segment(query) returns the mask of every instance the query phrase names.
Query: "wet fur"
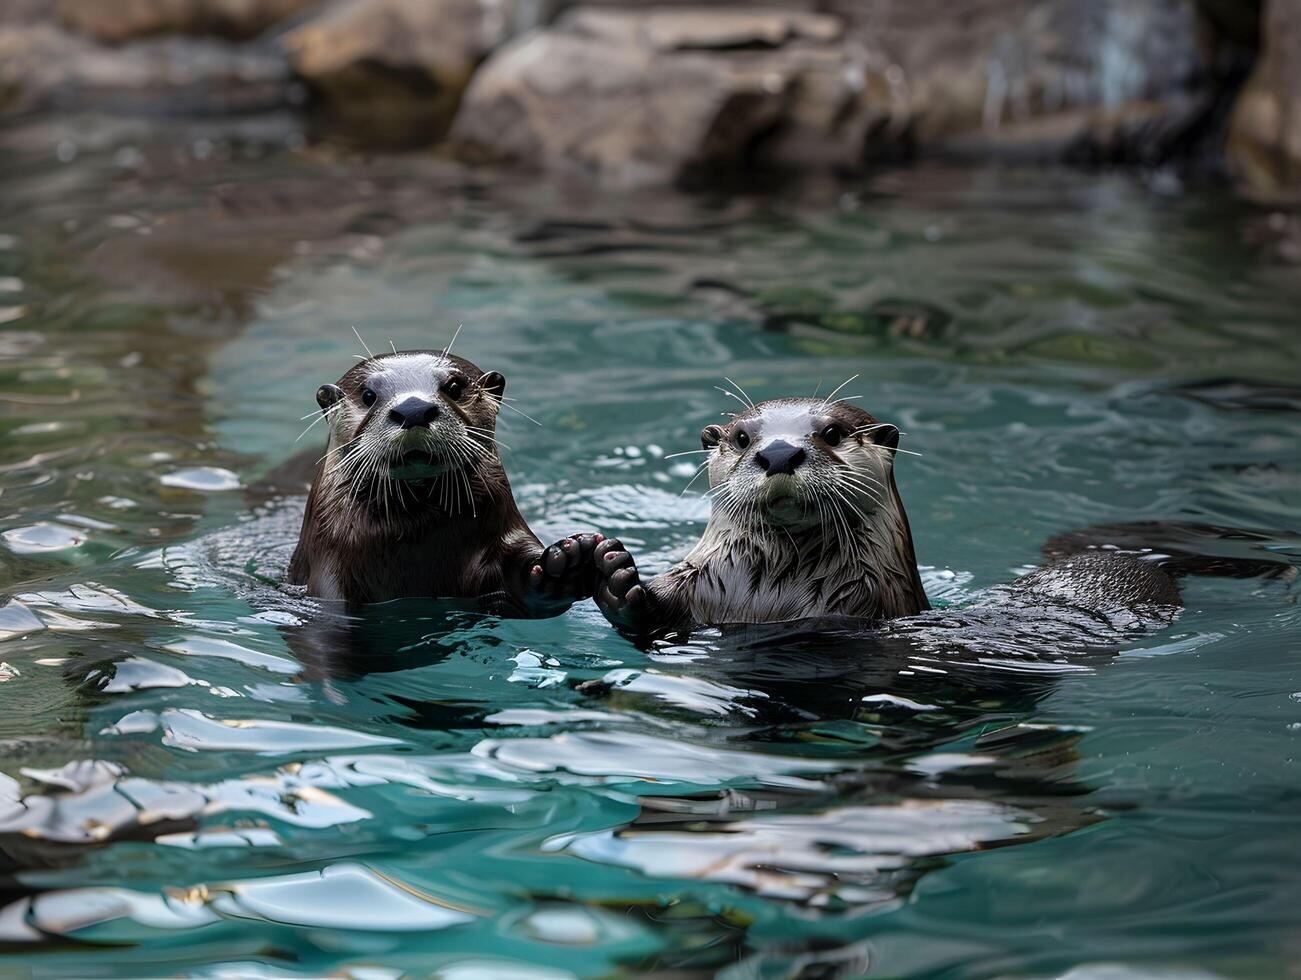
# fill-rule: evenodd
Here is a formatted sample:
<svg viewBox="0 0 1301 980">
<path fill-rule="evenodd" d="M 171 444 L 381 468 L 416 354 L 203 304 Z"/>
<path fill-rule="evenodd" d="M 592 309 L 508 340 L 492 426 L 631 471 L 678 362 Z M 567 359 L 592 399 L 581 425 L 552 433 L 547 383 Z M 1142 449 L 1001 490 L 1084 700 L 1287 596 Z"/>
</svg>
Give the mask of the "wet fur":
<svg viewBox="0 0 1301 980">
<path fill-rule="evenodd" d="M 632 557 L 613 538 L 597 546 L 597 603 L 615 627 L 637 636 L 661 635 L 703 625 L 778 623 L 823 617 L 888 620 L 918 615 L 929 607 L 919 575 L 907 516 L 892 473 L 899 431 L 849 403 L 786 398 L 749 407 L 726 426 L 709 426 L 702 434 L 714 503 L 703 537 L 682 562 L 655 579 L 642 584 Z M 1008 601 L 1070 606 L 1090 615 L 1165 622 L 1181 604 L 1178 590 L 1160 555 L 1136 555 L 1088 549 L 1074 541 L 1041 568 L 1003 588 Z M 764 509 L 770 479 L 757 455 L 778 439 L 805 454 L 795 473 L 809 472 L 789 485 L 805 511 L 816 510 L 815 522 Z M 819 434 L 834 424 L 844 436 L 831 446 Z M 748 447 L 737 442 L 742 431 L 754 434 Z"/>
<path fill-rule="evenodd" d="M 892 474 L 898 431 L 848 402 L 789 399 L 763 403 L 735 416 L 729 426 L 708 426 L 702 434 L 714 503 L 703 537 L 681 563 L 642 586 L 631 558 L 615 540 L 598 546 L 598 604 L 616 626 L 635 633 L 658 632 L 703 624 L 771 623 L 826 616 L 884 619 L 913 615 L 929 607 L 919 576 L 909 523 Z M 809 459 L 787 485 L 772 482 L 789 478 L 752 474 L 758 452 L 779 438 L 800 439 Z M 785 518 L 774 511 L 770 497 L 788 492 L 797 503 Z M 819 434 L 837 426 L 839 439 L 834 446 Z M 753 442 L 744 448 L 737 441 L 741 432 L 753 432 Z"/>
<path fill-rule="evenodd" d="M 839 615 L 873 618 L 894 618 L 913 614 L 929 607 L 917 573 L 910 530 L 892 478 L 889 485 L 890 504 L 854 528 L 853 547 L 846 548 L 821 527 L 784 534 L 758 535 L 721 519 L 711 522 L 699 543 L 678 566 L 653 581 L 651 588 L 658 599 L 667 606 L 685 608 L 696 623 L 781 622 L 810 617 Z"/>
<path fill-rule="evenodd" d="M 323 408 L 330 434 L 326 453 L 317 464 L 298 543 L 290 563 L 288 581 L 321 598 L 342 600 L 351 606 L 403 597 L 469 597 L 502 611 L 535 615 L 556 614 L 590 590 L 590 582 L 577 582 L 567 561 L 549 563 L 556 575 L 537 576 L 545 551 L 519 512 L 495 447 L 495 424 L 505 382 L 500 375 L 486 374 L 469 361 L 442 351 L 407 351 L 371 357 L 348 370 L 330 393 L 324 385 Z M 398 430 L 384 418 L 393 405 L 415 387 L 439 406 L 440 418 L 425 430 Z M 427 453 L 432 476 L 413 480 L 393 479 L 388 468 L 390 462 Z M 391 389 L 369 406 L 362 404 L 365 389 L 389 381 Z M 447 386 L 453 378 L 463 382 L 463 396 L 453 399 Z"/>
</svg>

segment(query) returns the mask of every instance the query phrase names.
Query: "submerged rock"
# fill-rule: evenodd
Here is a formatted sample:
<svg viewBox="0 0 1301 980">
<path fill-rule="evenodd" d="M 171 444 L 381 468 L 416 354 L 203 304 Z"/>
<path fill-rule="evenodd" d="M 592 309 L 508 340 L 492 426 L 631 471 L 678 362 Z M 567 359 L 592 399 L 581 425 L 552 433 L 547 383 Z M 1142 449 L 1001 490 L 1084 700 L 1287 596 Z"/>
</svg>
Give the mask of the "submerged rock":
<svg viewBox="0 0 1301 980">
<path fill-rule="evenodd" d="M 116 42 L 161 34 L 214 35 L 232 39 L 245 39 L 255 37 L 282 20 L 316 5 L 321 0 L 110 0 L 58 0 L 58 15 L 66 27 L 103 41 Z"/>
<path fill-rule="evenodd" d="M 413 138 L 438 136 L 444 131 L 476 66 L 492 48 L 504 40 L 513 23 L 513 0 L 349 0 L 327 9 L 286 36 L 283 43 L 295 69 L 348 124 L 364 123 L 370 136 L 382 142 L 410 142 Z"/>
</svg>

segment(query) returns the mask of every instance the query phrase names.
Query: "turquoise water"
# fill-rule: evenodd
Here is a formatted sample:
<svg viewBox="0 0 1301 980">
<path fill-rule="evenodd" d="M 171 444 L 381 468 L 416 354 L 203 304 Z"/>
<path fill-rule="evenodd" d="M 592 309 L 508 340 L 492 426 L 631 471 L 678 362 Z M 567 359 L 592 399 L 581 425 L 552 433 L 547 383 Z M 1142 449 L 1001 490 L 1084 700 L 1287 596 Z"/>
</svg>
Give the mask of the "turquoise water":
<svg viewBox="0 0 1301 980">
<path fill-rule="evenodd" d="M 508 413 L 499 430 L 517 500 L 542 539 L 589 528 L 620 536 L 653 572 L 681 557 L 703 528 L 706 502 L 682 491 L 699 429 L 725 412 L 724 375 L 758 398 L 845 388 L 907 433 L 897 471 L 931 598 L 962 605 L 1032 565 L 1049 534 L 1108 520 L 1194 520 L 1265 532 L 1280 559 L 1298 557 L 1300 277 L 1285 245 L 1287 218 L 1223 194 L 1123 176 L 925 169 L 750 193 L 610 194 L 472 174 L 420 158 L 355 161 L 295 148 L 275 122 L 223 135 L 59 119 L 8 132 L 0 176 L 0 972 L 46 976 L 822 977 L 827 976 L 1285 976 L 1301 956 L 1301 614 L 1288 581 L 1190 579 L 1177 623 L 1116 650 L 1068 658 L 1031 632 L 1024 657 L 917 656 L 874 643 L 776 637 L 751 646 L 706 633 L 686 645 L 641 651 L 614 635 L 589 601 L 553 621 L 506 621 L 414 600 L 371 609 L 351 631 L 328 626 L 310 601 L 273 587 L 294 542 L 302 499 L 261 493 L 257 481 L 295 449 L 317 385 L 339 376 L 360 348 L 442 346 L 458 328 L 457 352 L 507 376 L 509 393 L 542 427 Z"/>
</svg>

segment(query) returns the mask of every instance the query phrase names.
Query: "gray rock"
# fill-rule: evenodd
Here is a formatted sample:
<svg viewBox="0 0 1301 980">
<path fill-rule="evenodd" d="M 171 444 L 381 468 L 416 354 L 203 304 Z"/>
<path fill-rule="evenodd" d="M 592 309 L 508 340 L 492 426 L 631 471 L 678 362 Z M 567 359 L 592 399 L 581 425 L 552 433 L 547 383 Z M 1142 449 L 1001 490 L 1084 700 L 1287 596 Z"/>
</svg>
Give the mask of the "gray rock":
<svg viewBox="0 0 1301 980">
<path fill-rule="evenodd" d="M 234 45 L 217 40 L 174 38 L 138 42 L 122 47 L 105 47 L 46 24 L 0 27 L 0 114 L 65 107 L 208 113 L 257 110 L 286 105 L 290 73 L 282 56 L 274 49 Z"/>
<path fill-rule="evenodd" d="M 854 134 L 864 128 L 868 64 L 852 50 L 838 43 L 842 31 L 838 19 L 797 12 L 688 8 L 671 10 L 575 10 L 554 28 L 531 32 L 498 52 L 479 71 L 467 92 L 451 136 L 460 156 L 480 161 L 503 161 L 550 170 L 590 175 L 621 185 L 669 182 L 700 171 L 745 165 L 759 158 L 776 164 L 810 158 L 834 161 L 855 157 Z"/>
<path fill-rule="evenodd" d="M 457 150 L 464 157 L 593 175 L 621 184 L 672 181 L 704 168 L 736 165 L 841 169 L 919 150 L 1002 156 L 1031 151 L 1059 158 L 1085 141 L 1110 155 L 1134 133 L 1176 138 L 1190 113 L 1189 94 L 1203 67 L 1195 8 L 1181 0 L 986 0 L 958 5 L 945 0 L 826 0 L 832 15 L 797 9 L 756 10 L 745 5 L 573 8 L 554 23 L 494 53 L 471 83 L 452 132 Z"/>
<path fill-rule="evenodd" d="M 103 41 L 114 42 L 165 34 L 214 35 L 232 39 L 245 39 L 255 37 L 274 25 L 317 4 L 321 0 L 58 0 L 58 14 L 65 27 Z"/>
</svg>

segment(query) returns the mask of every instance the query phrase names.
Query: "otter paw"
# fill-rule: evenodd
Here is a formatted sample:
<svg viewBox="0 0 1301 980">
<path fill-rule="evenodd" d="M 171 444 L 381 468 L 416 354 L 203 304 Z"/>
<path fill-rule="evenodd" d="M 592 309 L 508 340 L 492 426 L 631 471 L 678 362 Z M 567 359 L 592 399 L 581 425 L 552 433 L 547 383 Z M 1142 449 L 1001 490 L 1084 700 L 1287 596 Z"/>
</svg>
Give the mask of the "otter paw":
<svg viewBox="0 0 1301 980">
<path fill-rule="evenodd" d="M 648 594 L 640 579 L 633 557 L 617 539 L 606 539 L 595 548 L 596 580 L 594 599 L 611 624 L 628 629 L 635 629 L 648 609 Z"/>
<path fill-rule="evenodd" d="M 529 590 L 534 600 L 542 603 L 568 606 L 572 602 L 592 596 L 595 582 L 595 549 L 605 540 L 601 534 L 579 534 L 565 538 L 545 549 L 530 571 L 529 578 Z"/>
</svg>

